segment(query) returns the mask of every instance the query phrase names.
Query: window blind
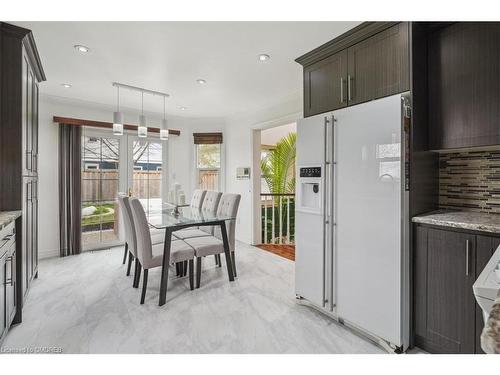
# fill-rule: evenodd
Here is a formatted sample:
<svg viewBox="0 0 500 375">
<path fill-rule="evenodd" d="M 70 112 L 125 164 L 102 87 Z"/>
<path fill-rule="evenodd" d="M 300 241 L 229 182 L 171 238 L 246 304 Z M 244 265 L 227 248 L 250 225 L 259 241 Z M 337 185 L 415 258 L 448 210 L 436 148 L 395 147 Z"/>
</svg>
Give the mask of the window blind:
<svg viewBox="0 0 500 375">
<path fill-rule="evenodd" d="M 194 144 L 222 144 L 223 142 L 223 134 L 219 132 L 215 132 L 211 133 L 193 133 L 194 140 Z"/>
</svg>

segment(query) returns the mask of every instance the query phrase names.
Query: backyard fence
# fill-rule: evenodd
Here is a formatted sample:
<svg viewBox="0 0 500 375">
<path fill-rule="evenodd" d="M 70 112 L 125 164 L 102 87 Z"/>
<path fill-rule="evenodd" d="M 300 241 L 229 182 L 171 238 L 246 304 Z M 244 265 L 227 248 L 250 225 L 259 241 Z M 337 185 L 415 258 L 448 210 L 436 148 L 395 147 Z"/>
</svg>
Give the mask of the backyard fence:
<svg viewBox="0 0 500 375">
<path fill-rule="evenodd" d="M 218 191 L 219 189 L 218 184 L 219 174 L 219 170 L 200 170 L 199 173 L 199 188 L 205 190 Z"/>
<path fill-rule="evenodd" d="M 119 171 L 86 170 L 82 172 L 82 202 L 113 201 L 116 197 L 119 190 Z M 161 171 L 133 171 L 133 195 L 136 197 L 161 198 Z"/>
</svg>

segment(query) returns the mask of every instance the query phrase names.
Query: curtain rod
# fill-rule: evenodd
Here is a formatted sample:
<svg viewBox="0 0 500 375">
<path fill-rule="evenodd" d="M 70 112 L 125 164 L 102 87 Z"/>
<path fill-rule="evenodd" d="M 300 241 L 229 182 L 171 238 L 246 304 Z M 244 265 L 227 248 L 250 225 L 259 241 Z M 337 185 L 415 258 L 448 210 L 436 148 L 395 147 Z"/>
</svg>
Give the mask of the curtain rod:
<svg viewBox="0 0 500 375">
<path fill-rule="evenodd" d="M 113 124 L 109 122 L 96 121 L 92 120 L 81 119 L 64 117 L 57 116 L 53 116 L 53 122 L 59 124 L 77 126 L 86 126 L 102 128 L 106 128 L 113 129 Z M 169 135 L 180 136 L 181 133 L 180 130 L 168 129 Z M 124 124 L 124 129 L 129 130 L 137 130 L 138 126 L 136 125 Z M 158 128 L 148 127 L 149 132 L 159 133 L 160 129 Z"/>
</svg>

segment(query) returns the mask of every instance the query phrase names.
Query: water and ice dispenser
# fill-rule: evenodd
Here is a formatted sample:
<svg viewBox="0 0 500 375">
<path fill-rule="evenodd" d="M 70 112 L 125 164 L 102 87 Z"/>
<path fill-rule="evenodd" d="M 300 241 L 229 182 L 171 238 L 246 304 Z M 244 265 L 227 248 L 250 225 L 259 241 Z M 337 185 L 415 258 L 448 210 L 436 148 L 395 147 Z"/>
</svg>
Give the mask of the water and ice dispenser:
<svg viewBox="0 0 500 375">
<path fill-rule="evenodd" d="M 321 166 L 309 166 L 307 167 L 299 167 L 298 201 L 299 200 L 297 209 L 301 211 L 321 214 L 322 210 L 322 206 L 323 182 L 321 174 Z"/>
</svg>

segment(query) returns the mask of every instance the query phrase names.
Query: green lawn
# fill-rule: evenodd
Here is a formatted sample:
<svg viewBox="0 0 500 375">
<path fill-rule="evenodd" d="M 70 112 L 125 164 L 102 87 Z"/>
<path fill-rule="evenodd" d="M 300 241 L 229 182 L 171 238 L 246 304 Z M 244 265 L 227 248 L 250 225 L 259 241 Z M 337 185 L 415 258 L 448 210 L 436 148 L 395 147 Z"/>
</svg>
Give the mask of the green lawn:
<svg viewBox="0 0 500 375">
<path fill-rule="evenodd" d="M 98 224 L 106 222 L 114 222 L 115 218 L 115 212 L 107 214 L 106 213 L 108 209 L 114 209 L 114 203 L 104 203 L 102 204 L 90 204 L 84 205 L 84 207 L 95 206 L 96 210 L 92 216 L 82 217 L 82 226 Z"/>
</svg>

